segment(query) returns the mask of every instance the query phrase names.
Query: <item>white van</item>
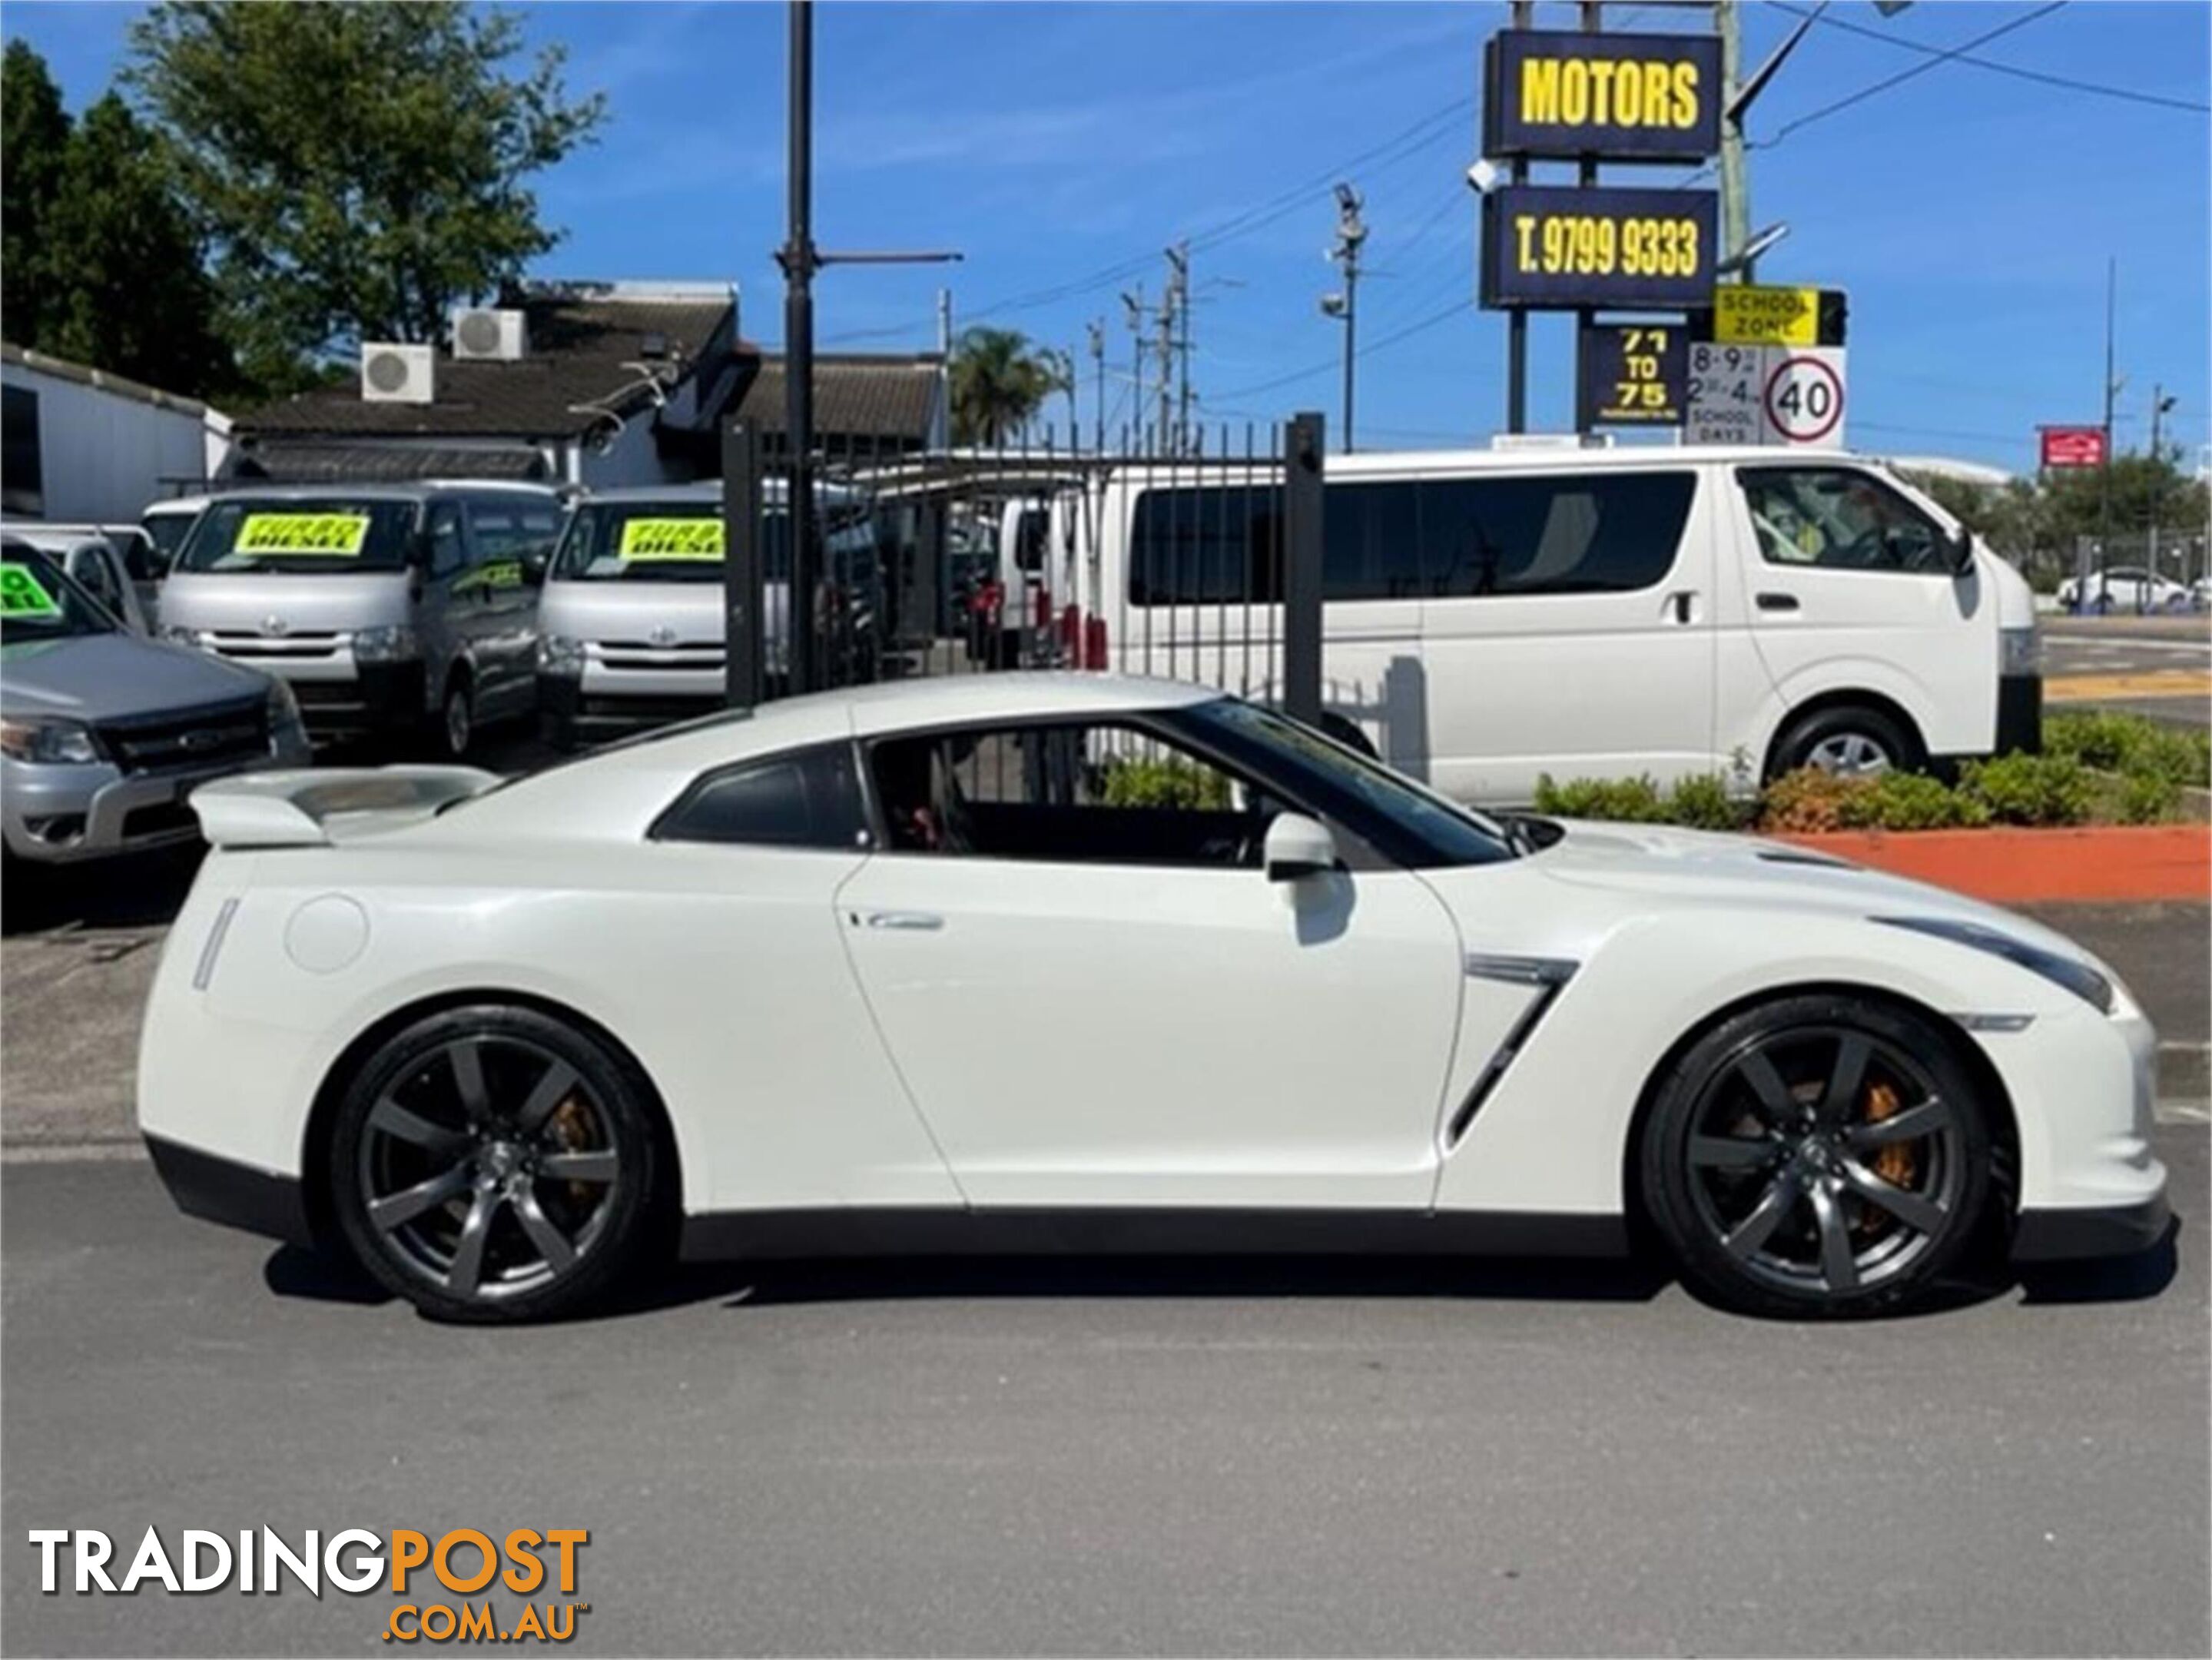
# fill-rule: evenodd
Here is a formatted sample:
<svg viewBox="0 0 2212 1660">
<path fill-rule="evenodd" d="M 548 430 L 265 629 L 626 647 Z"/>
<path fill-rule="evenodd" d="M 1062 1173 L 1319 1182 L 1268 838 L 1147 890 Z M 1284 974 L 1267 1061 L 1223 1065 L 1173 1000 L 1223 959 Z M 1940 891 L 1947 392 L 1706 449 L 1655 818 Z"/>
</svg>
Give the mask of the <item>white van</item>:
<svg viewBox="0 0 2212 1660">
<path fill-rule="evenodd" d="M 1742 789 L 1802 763 L 1861 773 L 2037 746 L 2042 692 L 2033 596 L 2025 581 L 1929 499 L 1875 460 L 1771 449 L 1651 448 L 1374 454 L 1329 459 L 1325 485 L 1323 697 L 1334 727 L 1349 722 L 1384 760 L 1462 800 L 1504 805 L 1528 802 L 1542 773 L 1559 778 L 1728 774 Z M 1281 490 L 1274 475 L 1137 469 L 1116 472 L 1100 489 L 1097 555 L 1079 556 L 1085 663 L 1218 684 L 1257 697 L 1279 695 Z"/>
<path fill-rule="evenodd" d="M 468 751 L 479 725 L 530 714 L 535 703 L 535 582 L 561 527 L 563 503 L 556 491 L 540 485 L 472 480 L 428 480 L 406 484 L 267 486 L 221 496 L 206 508 L 179 550 L 160 594 L 163 635 L 271 672 L 289 683 L 315 739 L 422 734 L 434 749 L 456 758 Z"/>
</svg>

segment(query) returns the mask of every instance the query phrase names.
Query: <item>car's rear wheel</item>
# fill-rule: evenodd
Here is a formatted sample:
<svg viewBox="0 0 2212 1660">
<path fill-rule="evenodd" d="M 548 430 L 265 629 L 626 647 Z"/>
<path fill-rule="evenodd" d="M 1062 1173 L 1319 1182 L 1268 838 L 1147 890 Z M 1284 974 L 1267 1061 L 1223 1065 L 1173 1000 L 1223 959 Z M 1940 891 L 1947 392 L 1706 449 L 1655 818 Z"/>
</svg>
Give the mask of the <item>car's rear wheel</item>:
<svg viewBox="0 0 2212 1660">
<path fill-rule="evenodd" d="M 363 1263 L 384 1284 L 435 1317 L 482 1323 L 557 1317 L 587 1307 L 612 1288 L 649 1247 L 663 1162 L 641 1079 L 592 1037 L 533 1010 L 487 1004 L 433 1014 L 393 1036 L 372 1055 L 343 1099 L 331 1138 L 330 1192 L 344 1237 Z"/>
<path fill-rule="evenodd" d="M 1730 1018 L 1693 1044 L 1662 1085 L 1644 1127 L 1639 1158 L 1642 1191 L 1650 1219 L 1672 1249 L 1685 1280 L 1714 1301 L 1755 1313 L 1830 1317 L 1887 1311 L 1911 1304 L 1957 1268 L 1978 1239 L 1991 1195 L 1990 1109 L 1944 1030 L 1928 1018 L 1878 1000 L 1834 994 L 1784 997 Z"/>
<path fill-rule="evenodd" d="M 451 678 L 443 700 L 439 723 L 439 737 L 444 753 L 454 761 L 464 760 L 473 743 L 476 726 L 471 684 L 465 674 L 457 673 Z"/>
</svg>

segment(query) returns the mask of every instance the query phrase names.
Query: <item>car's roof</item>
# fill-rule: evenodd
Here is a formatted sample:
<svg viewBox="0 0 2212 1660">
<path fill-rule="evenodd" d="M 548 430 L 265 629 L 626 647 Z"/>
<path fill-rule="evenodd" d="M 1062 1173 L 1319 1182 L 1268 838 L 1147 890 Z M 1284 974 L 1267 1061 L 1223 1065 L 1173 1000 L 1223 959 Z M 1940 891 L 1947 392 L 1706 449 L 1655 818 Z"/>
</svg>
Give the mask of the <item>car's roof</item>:
<svg viewBox="0 0 2212 1660">
<path fill-rule="evenodd" d="M 323 499 L 416 501 L 430 496 L 453 492 L 509 492 L 532 496 L 552 497 L 559 494 L 553 486 L 512 480 L 456 478 L 434 478 L 407 483 L 243 485 L 225 489 L 216 500 L 227 502 L 252 499 L 277 500 L 310 500 Z"/>
</svg>

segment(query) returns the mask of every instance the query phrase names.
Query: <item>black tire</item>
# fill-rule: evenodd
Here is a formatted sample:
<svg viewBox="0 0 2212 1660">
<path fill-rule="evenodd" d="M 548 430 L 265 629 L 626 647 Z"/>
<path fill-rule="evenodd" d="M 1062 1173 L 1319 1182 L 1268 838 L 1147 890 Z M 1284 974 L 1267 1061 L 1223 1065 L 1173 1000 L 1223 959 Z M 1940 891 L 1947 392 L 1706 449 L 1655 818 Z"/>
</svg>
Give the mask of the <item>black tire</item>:
<svg viewBox="0 0 2212 1660">
<path fill-rule="evenodd" d="M 550 748 L 564 755 L 574 753 L 581 746 L 575 723 L 572 717 L 544 712 L 539 718 L 540 739 Z"/>
<path fill-rule="evenodd" d="M 672 1173 L 642 1078 L 594 1037 L 534 1010 L 489 1003 L 428 1015 L 382 1043 L 348 1086 L 333 1125 L 326 1173 L 331 1205 L 345 1243 L 374 1278 L 433 1318 L 482 1324 L 562 1318 L 595 1307 L 665 1240 L 664 1189 Z M 565 1243 L 568 1256 L 549 1246 L 548 1228 Z"/>
<path fill-rule="evenodd" d="M 1320 721 L 1320 728 L 1326 735 L 1372 759 L 1380 760 L 1379 753 L 1364 729 L 1351 719 L 1335 711 L 1323 711 Z"/>
<path fill-rule="evenodd" d="M 1690 1287 L 1713 1302 L 1755 1315 L 1849 1318 L 1896 1311 L 1924 1299 L 1936 1283 L 1955 1274 L 1983 1243 L 1995 1192 L 1990 1104 L 1954 1049 L 1953 1036 L 1931 1018 L 1874 998 L 1805 994 L 1755 1006 L 1726 1020 L 1692 1044 L 1661 1085 L 1638 1147 L 1638 1178 L 1646 1212 Z M 1884 1124 L 1924 1128 L 1925 1134 L 1899 1134 Z M 1759 1077 L 1763 1059 L 1779 1091 Z"/>
<path fill-rule="evenodd" d="M 1838 705 L 1798 716 L 1788 723 L 1775 744 L 1766 776 L 1769 780 L 1805 766 L 1827 763 L 1826 757 L 1869 746 L 1881 753 L 1881 764 L 1868 770 L 1920 770 L 1927 763 L 1924 750 L 1911 727 L 1881 710 L 1863 705 Z M 1833 769 L 1853 770 L 1849 765 Z"/>
</svg>

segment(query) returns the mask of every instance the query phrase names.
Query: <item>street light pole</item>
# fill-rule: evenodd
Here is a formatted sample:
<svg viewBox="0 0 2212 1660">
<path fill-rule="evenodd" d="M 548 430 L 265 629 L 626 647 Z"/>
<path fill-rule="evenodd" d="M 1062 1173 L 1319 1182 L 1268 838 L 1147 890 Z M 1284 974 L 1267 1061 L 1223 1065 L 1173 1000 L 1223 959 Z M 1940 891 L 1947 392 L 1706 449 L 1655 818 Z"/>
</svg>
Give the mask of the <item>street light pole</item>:
<svg viewBox="0 0 2212 1660">
<path fill-rule="evenodd" d="M 788 15 L 787 228 L 786 242 L 776 256 L 786 279 L 785 335 L 787 463 L 787 510 L 792 562 L 786 609 L 787 672 L 793 693 L 805 693 L 815 687 L 817 556 L 813 534 L 812 447 L 813 325 L 811 280 L 820 264 L 811 227 L 811 0 L 792 0 Z"/>
<path fill-rule="evenodd" d="M 1339 265 L 1342 272 L 1343 289 L 1322 297 L 1320 306 L 1323 314 L 1340 319 L 1344 325 L 1342 376 L 1342 452 L 1351 453 L 1354 441 L 1353 417 L 1356 349 L 1356 301 L 1361 248 L 1369 232 L 1362 217 L 1363 198 L 1348 183 L 1339 183 L 1334 188 L 1340 212 L 1335 241 L 1328 257 Z"/>
</svg>

